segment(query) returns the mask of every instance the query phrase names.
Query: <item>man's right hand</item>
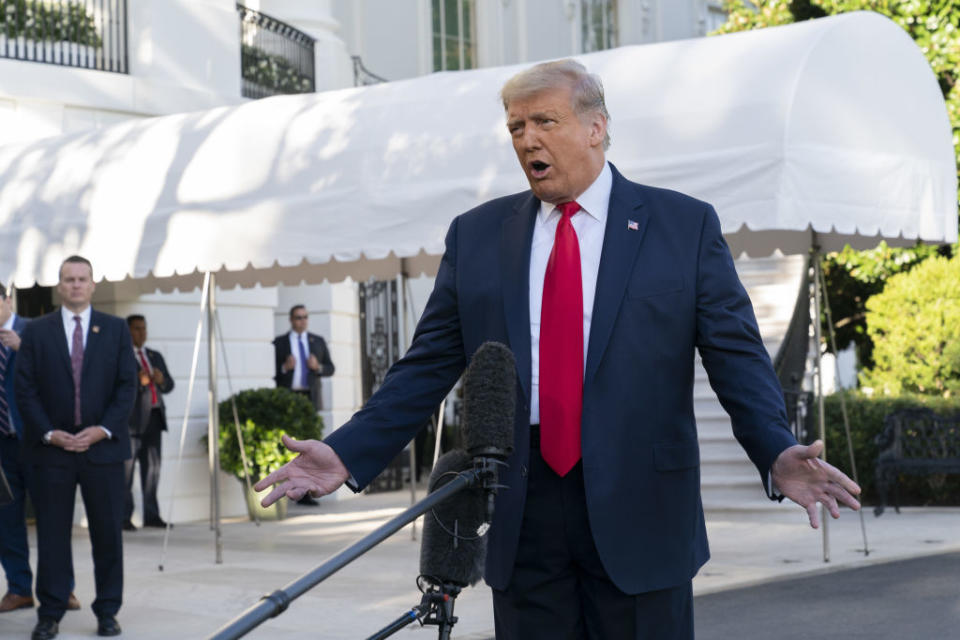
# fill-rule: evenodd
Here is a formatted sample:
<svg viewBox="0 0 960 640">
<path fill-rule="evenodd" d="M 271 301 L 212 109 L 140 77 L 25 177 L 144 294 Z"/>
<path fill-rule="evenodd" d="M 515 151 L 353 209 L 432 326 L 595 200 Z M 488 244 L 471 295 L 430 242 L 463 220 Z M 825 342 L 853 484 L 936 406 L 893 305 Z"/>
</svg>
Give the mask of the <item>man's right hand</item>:
<svg viewBox="0 0 960 640">
<path fill-rule="evenodd" d="M 51 433 L 50 444 L 72 452 L 81 452 L 85 451 L 89 448 L 88 444 L 78 439 L 74 434 L 61 430 L 53 430 Z"/>
<path fill-rule="evenodd" d="M 296 458 L 262 479 L 254 485 L 254 490 L 263 491 L 272 485 L 276 485 L 273 489 L 261 502 L 263 507 L 269 506 L 284 496 L 297 501 L 308 493 L 315 497 L 329 494 L 341 486 L 351 475 L 333 449 L 321 441 L 311 440 L 298 441 L 284 434 L 282 438 L 284 444 L 289 450 L 300 453 Z"/>
<path fill-rule="evenodd" d="M 291 371 L 295 369 L 296 365 L 296 361 L 295 357 L 291 354 L 292 355 L 288 355 L 283 365 L 284 371 Z"/>
</svg>

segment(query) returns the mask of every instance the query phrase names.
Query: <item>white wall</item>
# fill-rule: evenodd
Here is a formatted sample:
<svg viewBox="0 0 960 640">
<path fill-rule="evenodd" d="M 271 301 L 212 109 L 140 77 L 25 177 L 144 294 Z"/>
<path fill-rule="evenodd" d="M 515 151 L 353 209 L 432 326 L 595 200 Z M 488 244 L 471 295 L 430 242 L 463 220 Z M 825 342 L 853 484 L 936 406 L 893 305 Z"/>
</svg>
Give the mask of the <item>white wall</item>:
<svg viewBox="0 0 960 640">
<path fill-rule="evenodd" d="M 361 56 L 364 66 L 372 72 L 389 80 L 398 80 L 426 74 L 432 71 L 432 29 L 430 19 L 430 0 L 332 0 L 332 14 L 341 25 L 341 35 L 350 54 Z"/>
<path fill-rule="evenodd" d="M 240 87 L 239 21 L 233 0 L 138 0 L 128 3 L 129 75 L 0 58 L 0 144 L 26 140 L 107 125 L 128 118 L 192 111 L 241 102 Z"/>
</svg>

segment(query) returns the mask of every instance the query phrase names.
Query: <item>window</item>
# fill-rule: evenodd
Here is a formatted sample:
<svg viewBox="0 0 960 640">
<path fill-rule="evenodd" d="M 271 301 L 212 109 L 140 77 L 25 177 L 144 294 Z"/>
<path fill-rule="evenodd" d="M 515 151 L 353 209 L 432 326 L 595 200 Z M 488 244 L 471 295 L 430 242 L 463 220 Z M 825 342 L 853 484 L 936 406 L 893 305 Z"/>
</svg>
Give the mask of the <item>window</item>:
<svg viewBox="0 0 960 640">
<path fill-rule="evenodd" d="M 712 33 L 721 27 L 727 20 L 727 15 L 719 1 L 713 0 L 708 3 L 706 8 L 705 25 L 705 34 Z"/>
<path fill-rule="evenodd" d="M 580 0 L 581 10 L 581 33 L 582 51 L 585 53 L 613 48 L 617 46 L 616 27 L 617 12 L 616 7 L 616 0 Z"/>
<path fill-rule="evenodd" d="M 476 63 L 475 9 L 475 0 L 432 0 L 433 42 L 434 71 L 473 69 Z"/>
</svg>

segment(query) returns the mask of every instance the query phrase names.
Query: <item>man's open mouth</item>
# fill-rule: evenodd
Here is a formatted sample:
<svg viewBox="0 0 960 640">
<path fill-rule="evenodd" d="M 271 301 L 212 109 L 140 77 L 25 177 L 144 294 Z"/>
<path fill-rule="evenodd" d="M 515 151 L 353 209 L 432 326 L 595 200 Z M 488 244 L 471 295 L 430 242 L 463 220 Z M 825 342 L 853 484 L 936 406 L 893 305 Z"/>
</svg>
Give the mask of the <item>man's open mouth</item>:
<svg viewBox="0 0 960 640">
<path fill-rule="evenodd" d="M 534 161 L 530 163 L 531 173 L 535 178 L 543 178 L 550 166 L 550 165 L 544 162 L 540 161 Z"/>
</svg>

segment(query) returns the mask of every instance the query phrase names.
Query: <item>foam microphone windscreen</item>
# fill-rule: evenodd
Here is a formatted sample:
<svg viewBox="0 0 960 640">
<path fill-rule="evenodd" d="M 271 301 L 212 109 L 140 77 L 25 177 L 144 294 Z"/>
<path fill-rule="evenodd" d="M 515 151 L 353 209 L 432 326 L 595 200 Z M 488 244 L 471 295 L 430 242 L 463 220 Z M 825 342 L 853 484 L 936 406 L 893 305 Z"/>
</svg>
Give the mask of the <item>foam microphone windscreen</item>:
<svg viewBox="0 0 960 640">
<path fill-rule="evenodd" d="M 484 342 L 474 354 L 464 378 L 464 413 L 462 431 L 465 448 L 473 456 L 483 455 L 505 458 L 513 452 L 513 430 L 516 408 L 516 368 L 514 356 L 508 347 L 499 342 Z"/>
<path fill-rule="evenodd" d="M 462 588 L 476 583 L 482 576 L 486 552 L 486 502 L 484 491 L 479 488 L 469 488 L 460 491 L 439 504 L 424 515 L 420 562 L 420 573 L 446 583 L 452 583 Z M 471 456 L 462 450 L 452 450 L 439 458 L 430 477 L 429 486 L 431 493 L 449 482 L 460 472 L 471 469 L 473 465 Z"/>
</svg>

